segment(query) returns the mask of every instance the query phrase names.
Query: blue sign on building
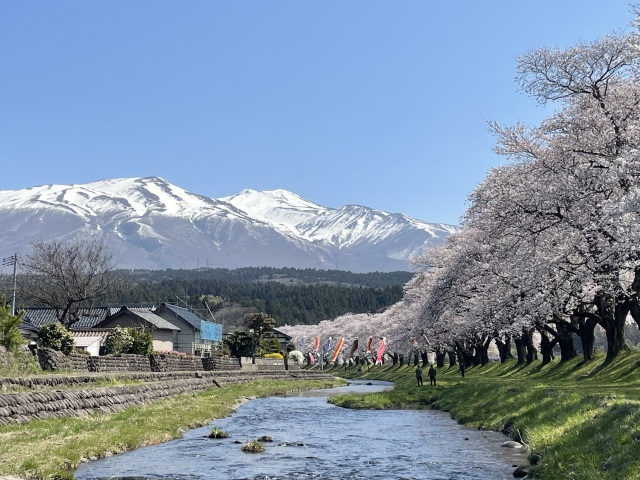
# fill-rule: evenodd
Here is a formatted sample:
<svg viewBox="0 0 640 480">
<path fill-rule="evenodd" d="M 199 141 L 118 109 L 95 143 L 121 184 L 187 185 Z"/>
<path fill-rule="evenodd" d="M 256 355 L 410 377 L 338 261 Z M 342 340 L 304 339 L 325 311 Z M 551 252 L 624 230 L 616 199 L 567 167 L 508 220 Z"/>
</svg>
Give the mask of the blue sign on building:
<svg viewBox="0 0 640 480">
<path fill-rule="evenodd" d="M 202 320 L 201 323 L 201 337 L 203 340 L 207 340 L 219 342 L 222 342 L 222 325 L 220 324 L 206 321 Z"/>
</svg>

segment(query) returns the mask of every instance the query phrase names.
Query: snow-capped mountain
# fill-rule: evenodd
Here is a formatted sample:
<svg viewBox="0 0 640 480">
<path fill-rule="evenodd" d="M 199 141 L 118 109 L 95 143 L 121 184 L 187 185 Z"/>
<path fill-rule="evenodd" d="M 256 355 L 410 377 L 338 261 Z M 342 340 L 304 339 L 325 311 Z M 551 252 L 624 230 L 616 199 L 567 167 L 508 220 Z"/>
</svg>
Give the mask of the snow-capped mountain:
<svg viewBox="0 0 640 480">
<path fill-rule="evenodd" d="M 96 238 L 108 244 L 117 268 L 175 268 L 264 266 L 351 270 L 355 272 L 409 270 L 408 257 L 430 246 L 439 244 L 457 228 L 449 225 L 427 223 L 398 214 L 393 214 L 360 206 L 350 205 L 335 209 L 323 207 L 284 190 L 263 191 L 245 190 L 236 195 L 216 199 L 188 192 L 157 177 L 102 180 L 83 185 L 50 185 L 0 192 L 0 256 L 5 257 L 17 252 L 27 253 L 32 239 Z"/>
</svg>

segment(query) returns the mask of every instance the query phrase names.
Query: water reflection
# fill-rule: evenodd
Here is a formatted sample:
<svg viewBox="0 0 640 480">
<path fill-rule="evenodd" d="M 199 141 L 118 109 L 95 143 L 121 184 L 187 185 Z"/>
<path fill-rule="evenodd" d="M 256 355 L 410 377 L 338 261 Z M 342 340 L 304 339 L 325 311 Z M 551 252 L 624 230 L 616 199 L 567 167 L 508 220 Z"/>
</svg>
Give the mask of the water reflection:
<svg viewBox="0 0 640 480">
<path fill-rule="evenodd" d="M 212 425 L 187 432 L 182 439 L 125 453 L 84 465 L 76 473 L 77 479 L 220 479 L 255 480 L 308 479 L 320 480 L 339 479 L 404 479 L 499 480 L 512 478 L 513 452 L 499 446 L 505 437 L 496 433 L 470 430 L 458 425 L 442 412 L 423 410 L 382 411 L 342 409 L 326 403 L 328 394 L 373 391 L 389 388 L 389 384 L 377 382 L 369 385 L 357 382 L 345 388 L 300 393 L 293 396 L 256 399 L 243 405 L 230 417 L 214 421 Z M 265 443 L 266 453 L 250 454 L 241 452 L 241 444 L 264 435 L 272 437 L 274 443 Z M 230 438 L 215 440 L 206 437 L 213 425 L 230 432 Z"/>
</svg>

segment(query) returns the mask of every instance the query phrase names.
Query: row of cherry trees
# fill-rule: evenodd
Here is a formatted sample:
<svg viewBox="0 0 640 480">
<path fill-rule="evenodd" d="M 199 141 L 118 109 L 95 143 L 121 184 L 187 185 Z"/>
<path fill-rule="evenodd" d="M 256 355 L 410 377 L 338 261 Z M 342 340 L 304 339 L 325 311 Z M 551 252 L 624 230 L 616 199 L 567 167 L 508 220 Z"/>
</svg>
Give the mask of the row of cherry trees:
<svg viewBox="0 0 640 480">
<path fill-rule="evenodd" d="M 640 324 L 640 46 L 639 36 L 634 27 L 633 32 L 622 31 L 564 49 L 540 48 L 518 58 L 517 81 L 522 89 L 543 104 L 551 103 L 555 112 L 536 127 L 490 125 L 497 138 L 496 152 L 511 162 L 493 170 L 471 194 L 461 229 L 440 247 L 413 259 L 419 273 L 405 286 L 404 300 L 378 315 L 347 315 L 308 329 L 303 335 L 386 337 L 390 349 L 408 352 L 416 349 L 455 353 L 467 362 L 487 362 L 487 346 L 494 340 L 503 359 L 510 355 L 512 340 L 521 362 L 534 358 L 533 332 L 540 333 L 542 360 L 549 361 L 553 346 L 559 346 L 563 360 L 575 356 L 573 336 L 580 338 L 585 361 L 592 357 L 595 327 L 601 326 L 607 336 L 607 362 L 624 349 L 624 324 L 629 315 Z"/>
</svg>

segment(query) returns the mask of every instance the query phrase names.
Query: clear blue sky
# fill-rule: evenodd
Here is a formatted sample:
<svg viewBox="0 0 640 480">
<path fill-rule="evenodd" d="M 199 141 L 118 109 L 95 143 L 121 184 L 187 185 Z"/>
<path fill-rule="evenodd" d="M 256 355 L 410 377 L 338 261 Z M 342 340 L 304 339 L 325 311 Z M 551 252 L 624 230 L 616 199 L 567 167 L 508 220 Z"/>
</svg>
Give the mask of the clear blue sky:
<svg viewBox="0 0 640 480">
<path fill-rule="evenodd" d="M 515 56 L 537 47 L 571 45 L 580 40 L 591 40 L 613 30 L 627 28 L 632 18 L 628 1 L 570 0 L 433 2 L 422 0 L 281 1 L 205 0 L 5 1 L 0 3 L 0 191 L 45 184 L 76 184 L 114 177 L 159 176 L 191 192 L 216 197 L 232 195 L 245 188 L 264 190 L 283 188 L 329 208 L 354 203 L 430 221 L 456 224 L 466 207 L 467 195 L 492 167 L 504 161 L 492 152 L 494 141 L 486 121 L 536 123 L 548 114 L 514 84 Z"/>
</svg>

